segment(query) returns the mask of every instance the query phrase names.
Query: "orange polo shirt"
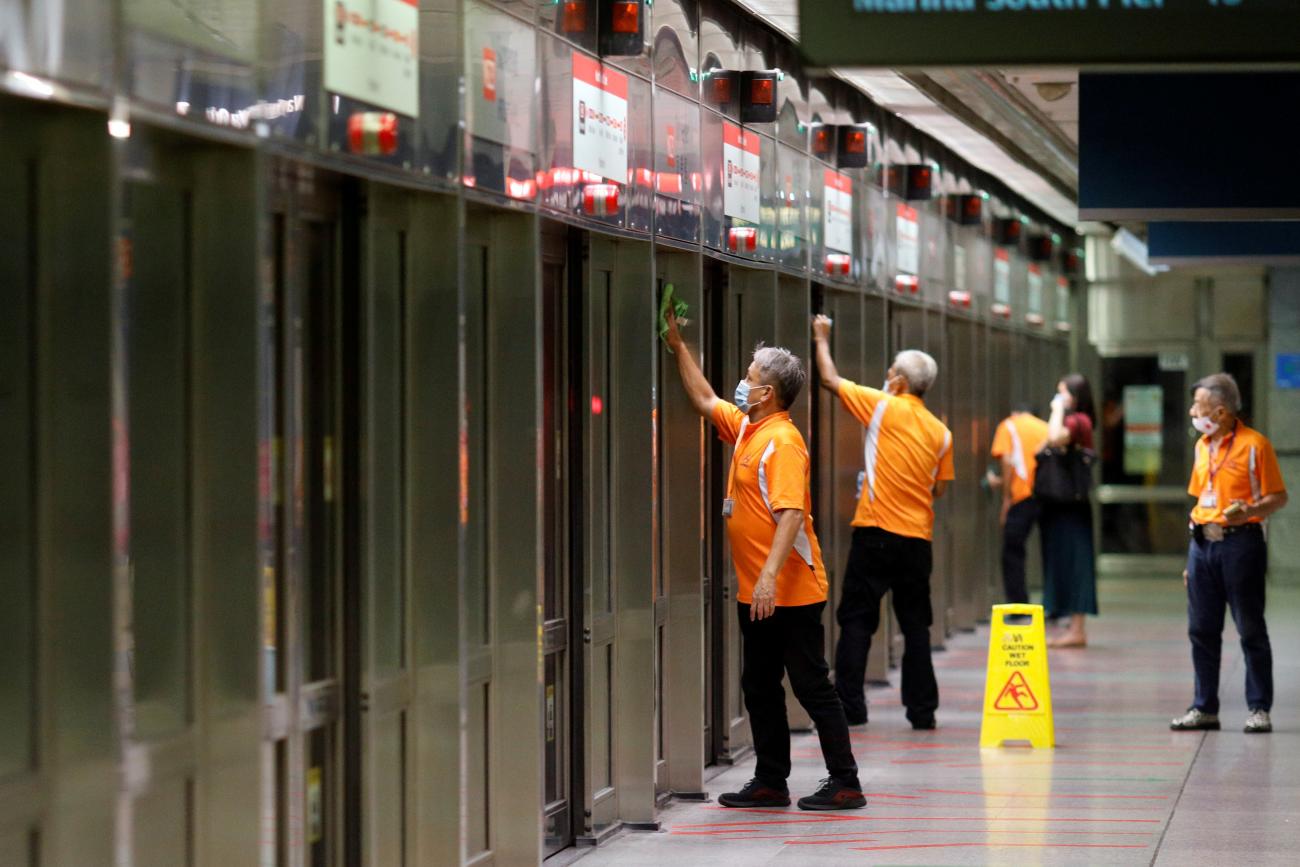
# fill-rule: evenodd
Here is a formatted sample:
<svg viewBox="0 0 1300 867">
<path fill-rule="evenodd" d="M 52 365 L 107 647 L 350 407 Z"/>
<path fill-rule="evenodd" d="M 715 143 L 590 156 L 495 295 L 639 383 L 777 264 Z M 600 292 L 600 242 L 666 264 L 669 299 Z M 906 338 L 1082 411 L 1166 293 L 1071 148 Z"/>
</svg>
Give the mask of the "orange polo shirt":
<svg viewBox="0 0 1300 867">
<path fill-rule="evenodd" d="M 1274 450 L 1267 437 L 1238 421 L 1235 431 L 1227 435 L 1212 449 L 1209 437 L 1203 436 L 1196 443 L 1194 465 L 1187 492 L 1198 499 L 1191 513 L 1191 520 L 1198 524 L 1214 523 L 1227 524 L 1222 512 L 1237 498 L 1253 505 L 1265 496 L 1285 492 L 1285 487 Z M 1263 518 L 1253 516 L 1248 522 L 1259 523 Z M 1212 497 L 1206 498 L 1207 491 L 1212 492 Z"/>
<path fill-rule="evenodd" d="M 934 518 L 932 487 L 937 480 L 952 480 L 954 476 L 951 432 L 925 406 L 921 399 L 911 394 L 894 395 L 842 379 L 838 392 L 842 403 L 867 429 L 864 451 L 865 478 L 852 526 L 875 527 L 900 535 L 931 540 Z"/>
<path fill-rule="evenodd" d="M 996 431 L 991 452 L 994 458 L 1007 460 L 1013 468 L 1013 476 L 1003 481 L 1010 492 L 1012 505 L 1021 502 L 1032 496 L 1036 464 L 1036 456 L 1048 439 L 1048 423 L 1030 413 L 1015 413 L 1001 422 Z"/>
<path fill-rule="evenodd" d="M 741 603 L 751 604 L 753 590 L 770 552 L 777 524 L 775 513 L 784 509 L 803 509 L 805 519 L 790 554 L 777 576 L 775 606 L 810 605 L 827 600 L 828 583 L 820 549 L 813 527 L 810 488 L 810 461 L 804 440 L 786 412 L 775 413 L 754 424 L 733 404 L 719 399 L 711 419 L 725 442 L 735 444 L 728 480 L 728 498 L 733 500 L 732 514 L 725 519 L 739 589 L 737 597 Z"/>
</svg>

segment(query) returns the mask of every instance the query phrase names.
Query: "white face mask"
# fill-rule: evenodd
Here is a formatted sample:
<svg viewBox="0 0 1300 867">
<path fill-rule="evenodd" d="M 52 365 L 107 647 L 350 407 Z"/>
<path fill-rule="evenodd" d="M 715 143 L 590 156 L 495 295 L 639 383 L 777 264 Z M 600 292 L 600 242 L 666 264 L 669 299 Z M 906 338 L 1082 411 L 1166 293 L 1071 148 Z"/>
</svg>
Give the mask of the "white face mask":
<svg viewBox="0 0 1300 867">
<path fill-rule="evenodd" d="M 1198 416 L 1192 418 L 1192 423 L 1195 429 L 1202 434 L 1208 436 L 1212 436 L 1219 431 L 1220 425 L 1208 416 Z"/>
</svg>

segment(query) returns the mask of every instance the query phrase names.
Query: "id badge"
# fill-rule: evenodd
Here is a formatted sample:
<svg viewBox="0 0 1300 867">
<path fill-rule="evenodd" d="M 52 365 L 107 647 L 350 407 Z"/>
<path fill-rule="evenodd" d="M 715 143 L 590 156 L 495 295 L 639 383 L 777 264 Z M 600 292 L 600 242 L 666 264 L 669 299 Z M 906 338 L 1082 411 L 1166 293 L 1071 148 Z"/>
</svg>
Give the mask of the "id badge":
<svg viewBox="0 0 1300 867">
<path fill-rule="evenodd" d="M 1216 509 L 1218 505 L 1217 500 L 1217 493 L 1210 488 L 1202 492 L 1199 502 L 1200 507 L 1206 509 Z"/>
<path fill-rule="evenodd" d="M 734 508 L 734 499 L 730 498 L 724 498 L 722 505 L 722 515 L 724 518 L 728 518 L 732 516 Z"/>
</svg>

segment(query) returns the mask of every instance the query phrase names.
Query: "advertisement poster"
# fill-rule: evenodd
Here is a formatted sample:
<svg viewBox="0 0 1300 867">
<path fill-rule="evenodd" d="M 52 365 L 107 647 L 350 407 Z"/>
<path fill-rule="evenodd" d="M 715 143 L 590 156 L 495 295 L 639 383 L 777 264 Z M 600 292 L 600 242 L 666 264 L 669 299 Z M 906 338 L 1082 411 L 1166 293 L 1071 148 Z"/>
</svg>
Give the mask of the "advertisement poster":
<svg viewBox="0 0 1300 867">
<path fill-rule="evenodd" d="M 896 225 L 897 229 L 897 271 L 913 275 L 919 274 L 919 252 L 920 254 L 918 213 L 914 207 L 901 203 L 897 207 Z"/>
<path fill-rule="evenodd" d="M 724 215 L 758 224 L 761 218 L 760 180 L 761 140 L 756 133 L 747 133 L 735 124 L 724 122 L 723 129 Z"/>
<path fill-rule="evenodd" d="M 1009 308 L 1011 299 L 1011 291 L 1009 253 L 1004 248 L 995 249 L 994 269 L 994 302 Z"/>
<path fill-rule="evenodd" d="M 324 83 L 326 90 L 369 103 L 412 118 L 418 117 L 418 0 L 325 0 Z"/>
<path fill-rule="evenodd" d="M 620 183 L 626 183 L 628 160 L 627 136 L 628 92 L 628 76 L 603 65 L 593 58 L 575 51 L 572 57 L 573 81 L 573 137 L 574 167 Z"/>
<path fill-rule="evenodd" d="M 1043 279 L 1040 266 L 1031 263 L 1028 267 L 1028 293 L 1027 306 L 1030 313 L 1039 314 L 1043 313 Z"/>
<path fill-rule="evenodd" d="M 1059 322 L 1069 322 L 1070 318 L 1070 296 L 1068 279 L 1061 276 L 1058 280 L 1056 290 L 1056 317 Z"/>
<path fill-rule="evenodd" d="M 1163 405 L 1163 387 L 1156 385 L 1125 386 L 1123 393 L 1124 433 L 1124 470 L 1126 474 L 1139 476 L 1159 474 L 1161 468 Z"/>
<path fill-rule="evenodd" d="M 953 285 L 955 291 L 962 292 L 967 291 L 967 263 L 965 247 L 959 244 L 955 244 L 953 249 L 954 255 L 953 264 Z"/>
<path fill-rule="evenodd" d="M 853 247 L 852 192 L 851 179 L 846 175 L 827 169 L 824 172 L 824 243 L 827 248 L 839 251 L 852 253 Z"/>
</svg>

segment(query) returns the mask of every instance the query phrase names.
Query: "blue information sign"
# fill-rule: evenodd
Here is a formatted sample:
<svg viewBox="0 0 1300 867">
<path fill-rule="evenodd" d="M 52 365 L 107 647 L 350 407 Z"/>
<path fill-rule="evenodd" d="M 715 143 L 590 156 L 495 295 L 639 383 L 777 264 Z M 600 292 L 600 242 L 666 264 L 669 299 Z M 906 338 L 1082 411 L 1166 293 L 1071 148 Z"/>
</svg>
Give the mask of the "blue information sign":
<svg viewBox="0 0 1300 867">
<path fill-rule="evenodd" d="M 1300 354 L 1278 353 L 1276 357 L 1275 381 L 1277 389 L 1300 389 Z"/>
</svg>

